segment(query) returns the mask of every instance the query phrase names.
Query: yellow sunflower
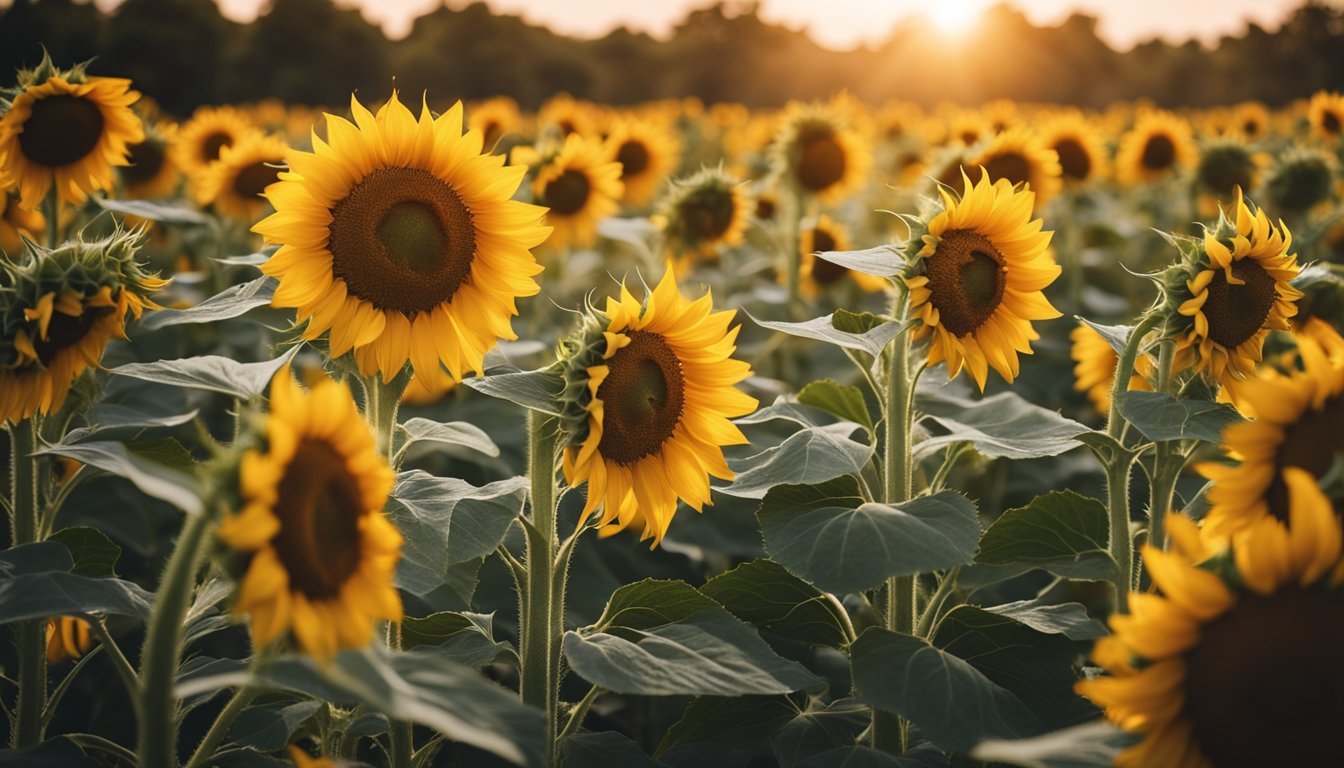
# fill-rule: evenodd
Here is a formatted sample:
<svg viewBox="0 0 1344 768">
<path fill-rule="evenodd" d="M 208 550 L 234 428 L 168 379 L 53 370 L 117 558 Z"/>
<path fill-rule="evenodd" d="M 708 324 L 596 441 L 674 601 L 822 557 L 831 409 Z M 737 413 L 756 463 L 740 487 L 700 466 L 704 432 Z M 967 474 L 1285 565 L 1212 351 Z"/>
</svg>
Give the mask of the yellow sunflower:
<svg viewBox="0 0 1344 768">
<path fill-rule="evenodd" d="M 1106 178 L 1109 173 L 1107 152 L 1100 133 L 1081 113 L 1070 111 L 1057 115 L 1046 123 L 1041 130 L 1040 139 L 1043 145 L 1055 151 L 1060 165 L 1062 179 L 1066 185 L 1077 185 L 1093 180 Z"/>
<path fill-rule="evenodd" d="M 813 221 L 805 222 L 800 234 L 801 261 L 800 266 L 800 289 L 804 296 L 815 298 L 821 293 L 845 284 L 855 284 L 863 291 L 874 292 L 883 290 L 890 284 L 883 278 L 852 271 L 845 267 L 816 257 L 821 252 L 849 250 L 851 246 L 848 231 L 829 216 L 822 214 Z"/>
<path fill-rule="evenodd" d="M 180 174 L 172 155 L 171 148 L 175 142 L 177 127 L 173 123 L 145 124 L 145 138 L 129 147 L 128 165 L 119 170 L 124 196 L 129 199 L 160 199 L 172 196 L 178 186 Z"/>
<path fill-rule="evenodd" d="M 484 355 L 502 338 L 517 338 L 509 326 L 518 299 L 540 291 L 533 277 L 542 270 L 528 250 L 542 243 L 550 230 L 539 222 L 545 210 L 511 199 L 527 169 L 504 165 L 502 156 L 482 155 L 482 136 L 474 130 L 463 134 L 460 103 L 435 119 L 424 106 L 418 120 L 394 95 L 374 116 L 352 97 L 353 122 L 327 114 L 329 141 L 316 140 L 313 152 L 291 151 L 288 170 L 264 194 L 277 211 L 252 229 L 281 246 L 261 270 L 279 279 L 273 306 L 297 308 L 299 321 L 308 321 L 303 335 L 310 340 L 328 332 L 332 357 L 352 350 L 364 377 L 378 371 L 389 381 L 410 361 L 417 376 L 429 381 L 442 378 L 443 365 L 456 381 L 468 371 L 480 371 Z"/>
<path fill-rule="evenodd" d="M 1013 186 L 1026 185 L 1036 193 L 1037 203 L 1042 205 L 1058 193 L 1061 186 L 1061 164 L 1056 152 L 1043 144 L 1032 132 L 1022 127 L 997 133 L 984 149 L 972 160 L 967 169 L 971 178 L 978 178 L 982 168 L 991 181 L 1006 180 Z"/>
<path fill-rule="evenodd" d="M 1337 142 L 1344 134 L 1344 95 L 1334 92 L 1321 91 L 1314 95 L 1308 104 L 1308 119 L 1315 136 L 1327 142 Z"/>
<path fill-rule="evenodd" d="M 966 367 L 982 390 L 990 366 L 1011 382 L 1019 372 L 1018 353 L 1031 354 L 1030 341 L 1039 338 L 1030 322 L 1061 316 L 1041 292 L 1062 272 L 1047 249 L 1053 233 L 1042 230 L 1042 220 L 1031 218 L 1036 195 L 1029 190 L 1016 190 L 1006 181 L 991 182 L 983 177 L 974 184 L 963 174 L 964 194 L 959 201 L 943 187 L 939 189 L 945 209 L 932 218 L 903 280 L 909 291 L 909 316 L 920 320 L 913 337 L 928 338 L 928 365 L 946 361 L 950 379 Z"/>
<path fill-rule="evenodd" d="M 1247 101 L 1239 104 L 1234 107 L 1231 118 L 1231 130 L 1248 141 L 1257 141 L 1263 138 L 1268 134 L 1270 126 L 1270 114 L 1265 105 L 1257 101 Z"/>
<path fill-rule="evenodd" d="M 551 129 L 558 131 L 561 137 L 567 137 L 573 134 L 588 138 L 598 137 L 599 108 L 589 102 L 576 100 L 568 94 L 560 93 L 542 105 L 537 116 L 537 121 L 541 130 Z"/>
<path fill-rule="evenodd" d="M 222 215 L 248 223 L 255 221 L 269 206 L 263 194 L 268 186 L 277 182 L 289 148 L 283 140 L 256 132 L 244 135 L 235 143 L 223 148 L 219 158 L 201 173 L 197 187 L 197 202 L 201 205 L 213 205 Z"/>
<path fill-rule="evenodd" d="M 857 191 L 866 183 L 873 158 L 862 137 L 851 127 L 844 111 L 835 107 L 793 104 L 790 108 L 779 128 L 771 150 L 773 165 L 783 181 L 802 193 L 814 195 L 825 204 L 838 203 Z"/>
<path fill-rule="evenodd" d="M 513 99 L 506 97 L 497 97 L 469 105 L 467 109 L 467 122 L 469 129 L 481 132 L 484 149 L 493 155 L 500 140 L 508 134 L 518 132 L 522 125 L 522 117 L 517 104 Z"/>
<path fill-rule="evenodd" d="M 574 133 L 567 136 L 559 151 L 539 169 L 533 183 L 533 192 L 538 203 L 549 208 L 545 221 L 554 228 L 547 245 L 557 249 L 571 247 L 586 248 L 596 243 L 598 222 L 617 213 L 624 188 L 621 179 L 621 164 L 611 159 L 602 142 Z"/>
<path fill-rule="evenodd" d="M 991 134 L 993 130 L 981 113 L 969 110 L 957 110 L 947 117 L 945 139 L 947 144 L 952 145 L 958 144 L 969 147 L 976 144 L 983 138 Z"/>
<path fill-rule="evenodd" d="M 232 107 L 223 106 L 219 107 L 202 107 L 196 110 L 188 121 L 181 125 L 173 147 L 173 161 L 190 178 L 194 179 L 219 158 L 223 148 L 235 144 L 248 134 L 258 130 L 242 112 Z"/>
<path fill-rule="evenodd" d="M 652 120 L 632 118 L 617 121 L 607 139 L 610 159 L 621 163 L 621 180 L 624 186 L 623 202 L 630 206 L 638 207 L 647 204 L 658 188 L 677 167 L 680 151 L 679 143 L 671 131 L 661 124 Z"/>
<path fill-rule="evenodd" d="M 1070 332 L 1071 346 L 1071 357 L 1075 362 L 1074 374 L 1075 378 L 1074 390 L 1085 393 L 1098 412 L 1103 415 L 1109 414 L 1112 388 L 1118 359 L 1116 352 L 1100 334 L 1088 325 L 1081 323 Z M 1129 390 L 1151 391 L 1147 376 L 1153 372 L 1153 363 L 1147 355 L 1140 355 L 1136 360 L 1134 373 L 1128 386 Z"/>
<path fill-rule="evenodd" d="M 43 240 L 45 231 L 45 219 L 40 211 L 26 209 L 21 207 L 17 196 L 0 190 L 0 250 L 14 258 L 23 250 L 22 238 L 26 237 L 32 240 Z"/>
<path fill-rule="evenodd" d="M 65 616 L 49 618 L 46 627 L 47 644 L 46 657 L 49 664 L 59 664 L 66 661 L 78 659 L 90 650 L 94 644 L 89 624 L 83 619 Z"/>
<path fill-rule="evenodd" d="M 1119 181 L 1127 186 L 1151 183 L 1168 177 L 1178 169 L 1191 167 L 1197 162 L 1198 152 L 1189 123 L 1176 115 L 1163 111 L 1153 111 L 1142 114 L 1132 129 L 1121 140 L 1115 160 L 1116 174 Z"/>
<path fill-rule="evenodd" d="M 21 74 L 20 91 L 0 120 L 0 187 L 17 189 L 22 207 L 36 209 L 54 184 L 60 200 L 79 205 L 94 191 L 111 189 L 115 182 L 113 167 L 128 165 L 128 147 L 145 138 L 141 122 L 130 107 L 139 97 L 127 79 L 85 76 L 81 67 L 67 73 L 57 73 L 47 60 L 37 71 Z"/>
<path fill-rule="evenodd" d="M 1295 302 L 1302 294 L 1289 283 L 1300 271 L 1295 255 L 1290 253 L 1291 234 L 1281 221 L 1276 229 L 1262 209 L 1251 211 L 1238 188 L 1232 212 L 1236 221 L 1225 225 L 1234 229 L 1228 238 L 1220 238 L 1214 229 L 1206 232 L 1201 253 L 1194 254 L 1195 263 L 1178 273 L 1189 278 L 1174 291 L 1180 317 L 1190 318 L 1187 330 L 1178 330 L 1175 365 L 1179 371 L 1191 366 L 1218 381 L 1249 376 L 1262 358 L 1263 343 L 1270 330 L 1289 330 L 1289 319 L 1297 313 Z"/>
<path fill-rule="evenodd" d="M 1344 361 L 1330 358 L 1326 350 L 1309 337 L 1297 340 L 1303 369 L 1285 374 L 1270 372 L 1238 384 L 1237 397 L 1247 401 L 1257 418 L 1228 427 L 1224 434 L 1225 447 L 1240 462 L 1236 466 L 1206 461 L 1195 468 L 1213 483 L 1206 495 L 1210 505 L 1205 524 L 1209 531 L 1220 534 L 1243 531 L 1268 515 L 1286 521 L 1289 504 L 1281 473 L 1286 468 L 1299 468 L 1319 479 L 1327 474 L 1336 460 L 1344 456 Z"/>
<path fill-rule="evenodd" d="M 412 377 L 402 395 L 401 402 L 414 405 L 426 405 L 435 403 L 442 399 L 456 387 L 456 382 L 450 379 L 444 379 L 427 384 L 420 378 Z"/>
<path fill-rule="evenodd" d="M 674 181 L 658 205 L 658 214 L 655 218 L 663 232 L 667 247 L 676 258 L 711 256 L 721 247 L 730 247 L 741 243 L 751 213 L 755 210 L 744 183 L 739 182 L 721 169 L 705 168 L 690 177 Z"/>
<path fill-rule="evenodd" d="M 679 499 L 698 511 L 710 501 L 710 477 L 733 478 L 720 447 L 747 442 L 730 419 L 752 412 L 758 403 L 733 387 L 750 374 L 749 364 L 733 359 L 738 328 L 730 328 L 734 311 L 713 312 L 709 293 L 692 302 L 681 295 L 670 267 L 643 305 L 622 285 L 620 300 L 609 298 L 604 316 L 586 327 L 580 353 L 567 360 L 567 377 L 580 391 L 563 459 L 564 476 L 571 487 L 588 482 L 585 517 L 601 509 L 600 532 L 606 536 L 640 522 L 644 539 L 652 538 L 655 547 L 667 532 Z"/>
<path fill-rule="evenodd" d="M 1344 718 L 1344 667 L 1337 662 L 1344 639 L 1344 563 L 1341 559 L 1341 531 L 1328 500 L 1308 473 L 1290 468 L 1283 474 L 1290 502 L 1289 525 L 1265 518 L 1208 559 L 1144 547 L 1144 562 L 1159 593 L 1131 593 L 1128 614 L 1110 618 L 1114 634 L 1097 642 L 1091 658 L 1109 674 L 1077 683 L 1077 690 L 1105 709 L 1106 717 L 1127 731 L 1142 733 L 1142 741 L 1118 755 L 1114 765 L 1124 768 L 1190 768 L 1252 766 L 1344 766 L 1344 741 L 1338 736 Z M 1173 516 L 1173 532 L 1194 539 L 1193 524 Z"/>
<path fill-rule="evenodd" d="M 232 611 L 248 617 L 254 648 L 259 650 L 289 633 L 303 652 L 326 660 L 342 649 L 365 647 L 373 637 L 375 620 L 401 621 L 403 607 L 392 581 L 404 539 L 382 512 L 395 476 L 376 448 L 375 439 L 345 387 L 325 378 L 306 394 L 285 366 L 272 381 L 264 450 L 248 450 L 242 459 L 239 481 L 243 509 L 222 519 L 216 535 L 228 547 L 249 556 Z"/>
<path fill-rule="evenodd" d="M 296 768 L 339 768 L 345 763 L 338 763 L 330 758 L 321 756 L 317 757 L 313 757 L 296 745 L 290 745 L 289 748 L 290 757 Z"/>
</svg>

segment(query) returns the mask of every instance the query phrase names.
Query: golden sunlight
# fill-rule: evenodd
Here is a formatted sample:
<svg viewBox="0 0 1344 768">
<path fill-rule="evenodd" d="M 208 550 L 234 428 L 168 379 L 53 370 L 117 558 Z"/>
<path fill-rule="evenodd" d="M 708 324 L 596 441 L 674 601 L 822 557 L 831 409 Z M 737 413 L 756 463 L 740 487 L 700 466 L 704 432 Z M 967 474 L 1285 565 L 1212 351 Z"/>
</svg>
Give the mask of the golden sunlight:
<svg viewBox="0 0 1344 768">
<path fill-rule="evenodd" d="M 961 35 L 970 31 L 981 19 L 988 0 L 944 0 L 926 11 L 929 19 L 943 33 L 951 35 Z"/>
</svg>

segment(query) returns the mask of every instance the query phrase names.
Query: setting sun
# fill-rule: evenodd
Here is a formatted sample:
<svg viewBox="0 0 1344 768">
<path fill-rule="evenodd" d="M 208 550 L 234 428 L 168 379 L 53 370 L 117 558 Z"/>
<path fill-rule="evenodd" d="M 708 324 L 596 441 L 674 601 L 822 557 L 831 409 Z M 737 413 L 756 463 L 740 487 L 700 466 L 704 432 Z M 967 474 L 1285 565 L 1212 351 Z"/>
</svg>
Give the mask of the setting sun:
<svg viewBox="0 0 1344 768">
<path fill-rule="evenodd" d="M 988 0 L 945 0 L 927 11 L 930 21 L 941 31 L 947 34 L 956 35 L 967 32 L 979 22 Z"/>
</svg>

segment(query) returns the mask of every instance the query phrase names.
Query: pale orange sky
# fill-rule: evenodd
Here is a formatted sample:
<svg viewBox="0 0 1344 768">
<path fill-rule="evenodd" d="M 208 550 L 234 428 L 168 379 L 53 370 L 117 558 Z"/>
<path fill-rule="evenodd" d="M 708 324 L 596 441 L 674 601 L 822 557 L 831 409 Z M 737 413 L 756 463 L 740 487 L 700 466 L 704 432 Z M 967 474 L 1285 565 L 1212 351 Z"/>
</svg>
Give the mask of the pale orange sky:
<svg viewBox="0 0 1344 768">
<path fill-rule="evenodd" d="M 1056 24 L 1077 9 L 1099 17 L 1099 34 L 1112 46 L 1126 50 L 1138 42 L 1157 36 L 1177 42 L 1193 37 L 1208 41 L 1244 30 L 1248 18 L 1272 29 L 1303 0 L 1010 0 L 1036 24 Z M 917 12 L 936 15 L 951 28 L 958 17 L 967 22 L 995 0 L 760 0 L 760 14 L 769 21 L 807 27 L 818 42 L 834 48 L 848 48 L 866 42 L 880 41 L 897 21 Z M 567 35 L 598 37 L 620 25 L 657 35 L 664 34 L 692 9 L 710 4 L 705 0 L 487 0 L 495 11 L 514 13 Z M 364 16 L 397 38 L 405 34 L 413 18 L 441 5 L 445 0 L 336 0 L 344 5 L 361 7 Z M 252 19 L 268 0 L 219 0 L 228 15 L 241 20 Z M 453 7 L 463 6 L 470 0 L 446 0 Z M 114 5 L 120 0 L 96 0 L 102 6 Z"/>
</svg>

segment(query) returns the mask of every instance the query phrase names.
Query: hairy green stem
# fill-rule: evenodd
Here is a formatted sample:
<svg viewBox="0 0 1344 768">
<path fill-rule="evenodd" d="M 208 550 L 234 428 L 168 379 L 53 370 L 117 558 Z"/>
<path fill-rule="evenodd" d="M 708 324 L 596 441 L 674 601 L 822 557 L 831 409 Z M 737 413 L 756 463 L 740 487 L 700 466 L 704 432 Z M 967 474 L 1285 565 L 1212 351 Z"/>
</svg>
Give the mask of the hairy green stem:
<svg viewBox="0 0 1344 768">
<path fill-rule="evenodd" d="M 376 437 L 378 451 L 396 471 L 398 462 L 394 460 L 399 457 L 395 449 L 395 436 L 398 425 L 397 418 L 401 398 L 409 382 L 410 376 L 410 369 L 403 369 L 399 374 L 393 377 L 391 381 L 385 381 L 382 373 L 376 373 L 362 380 L 365 397 L 365 418 Z"/>
<path fill-rule="evenodd" d="M 1148 543 L 1161 549 L 1166 549 L 1166 517 L 1169 512 L 1176 484 L 1183 469 L 1184 461 L 1175 442 L 1162 442 L 1157 445 L 1150 482 L 1149 522 Z M 1160 392 L 1170 392 L 1172 384 L 1172 373 L 1175 343 L 1169 339 L 1161 343 L 1158 361 L 1156 389 Z"/>
<path fill-rule="evenodd" d="M 602 691 L 600 686 L 594 685 L 574 707 L 571 712 L 568 720 L 559 735 L 558 740 L 562 742 L 567 738 L 577 732 L 581 726 L 592 704 Z"/>
<path fill-rule="evenodd" d="M 186 768 L 203 768 L 213 756 L 217 747 L 238 715 L 247 707 L 258 694 L 260 690 L 249 685 L 244 685 L 236 690 L 228 702 L 218 715 L 203 739 L 197 747 L 186 765 Z"/>
<path fill-rule="evenodd" d="M 534 411 L 528 411 L 528 467 L 531 489 L 532 517 L 526 540 L 524 593 L 520 600 L 520 695 L 524 702 L 544 711 L 546 722 L 547 765 L 556 765 L 559 709 L 558 695 L 561 672 L 561 644 L 563 631 L 564 579 L 567 572 L 568 550 L 563 558 L 558 558 L 557 491 L 556 471 L 558 424 L 556 418 Z"/>
<path fill-rule="evenodd" d="M 59 218 L 60 208 L 59 187 L 53 178 L 53 183 L 41 205 L 41 210 L 44 218 L 46 246 L 51 249 L 55 249 L 60 243 L 61 236 Z"/>
<path fill-rule="evenodd" d="M 801 266 L 800 218 L 802 214 L 802 193 L 792 184 L 786 184 L 781 187 L 779 219 L 781 223 L 780 239 L 783 252 L 784 273 L 786 282 L 787 314 L 789 320 L 800 320 Z"/>
<path fill-rule="evenodd" d="M 18 662 L 18 696 L 12 721 L 11 743 L 16 749 L 33 746 L 42 740 L 42 715 L 47 699 L 46 622 L 41 620 L 19 622 L 15 627 Z M 14 547 L 39 541 L 39 519 L 42 502 L 38 479 L 40 458 L 33 455 L 37 448 L 40 426 L 39 415 L 10 424 L 11 466 L 11 528 Z"/>
</svg>

